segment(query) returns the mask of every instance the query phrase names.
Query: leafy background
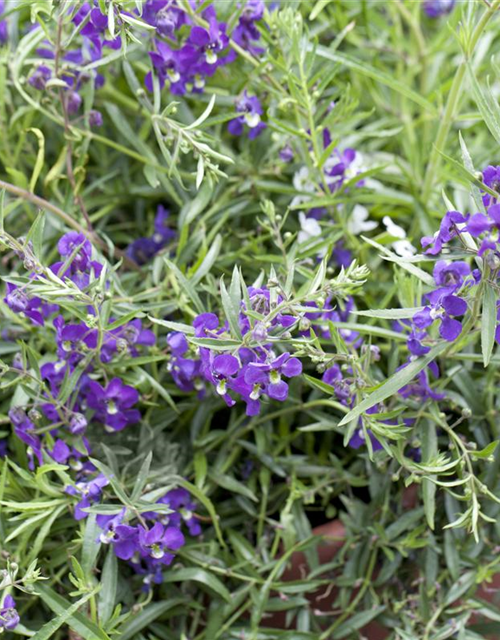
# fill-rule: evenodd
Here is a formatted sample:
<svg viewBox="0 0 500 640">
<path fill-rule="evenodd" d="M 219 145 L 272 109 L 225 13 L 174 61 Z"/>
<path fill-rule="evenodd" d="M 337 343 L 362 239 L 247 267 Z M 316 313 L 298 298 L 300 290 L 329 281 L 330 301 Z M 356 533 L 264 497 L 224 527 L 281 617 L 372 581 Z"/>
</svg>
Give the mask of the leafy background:
<svg viewBox="0 0 500 640">
<path fill-rule="evenodd" d="M 394 265 L 380 256 L 392 240 L 380 224 L 368 243 L 348 230 L 354 205 L 363 204 L 377 223 L 386 215 L 405 228 L 413 244 L 434 232 L 450 203 L 461 211 L 474 207 L 470 188 L 481 184 L 477 170 L 497 162 L 500 122 L 498 103 L 498 2 L 461 1 L 445 19 L 426 19 L 419 2 L 325 1 L 282 2 L 278 11 L 268 12 L 260 32 L 267 51 L 259 58 L 243 55 L 233 68 L 220 70 L 202 95 L 182 97 L 146 92 L 141 82 L 150 65 L 143 43 L 129 38 L 126 55 L 116 51 L 94 65 L 107 77 L 104 87 L 84 94 L 85 113 L 96 107 L 104 114 L 104 127 L 93 131 L 83 119 L 66 127 L 54 99 L 30 92 L 25 80 L 39 62 L 35 49 L 45 33 L 23 29 L 30 20 L 41 22 L 51 34 L 64 7 L 58 2 L 9 2 L 10 45 L 0 51 L 0 188 L 4 187 L 2 229 L 16 239 L 29 233 L 42 264 L 54 262 L 56 241 L 68 227 L 84 227 L 80 197 L 97 234 L 96 249 L 113 264 L 132 240 L 151 231 L 157 204 L 168 206 L 178 239 L 142 268 L 124 262 L 114 274 L 109 317 L 171 318 L 188 324 L 199 311 L 221 309 L 219 278 L 229 284 L 236 264 L 248 285 L 272 270 L 284 282 L 295 264 L 294 291 L 311 281 L 315 267 L 307 260 L 342 238 L 372 274 L 355 300 L 359 310 L 412 308 L 423 284 L 405 264 Z M 31 473 L 22 443 L 10 436 L 11 456 L 1 462 L 1 545 L 5 566 L 22 580 L 27 593 L 17 592 L 22 623 L 14 632 L 39 638 L 106 638 L 120 631 L 120 639 L 362 638 L 365 625 L 375 618 L 397 639 L 483 638 L 500 632 L 500 612 L 476 590 L 497 573 L 499 502 L 486 501 L 482 509 L 490 519 L 472 534 L 460 528 L 443 528 L 464 512 L 455 492 L 438 489 L 430 479 L 446 473 L 435 453 L 440 450 L 459 463 L 452 478 L 462 478 L 462 464 L 470 464 L 478 481 L 496 493 L 500 458 L 489 445 L 498 438 L 498 356 L 494 351 L 487 370 L 477 344 L 478 333 L 440 362 L 450 401 L 444 413 L 436 406 L 406 408 L 420 417 L 406 441 L 422 448 L 426 469 L 403 467 L 397 454 L 345 448 L 340 414 L 312 365 L 307 376 L 294 381 L 287 405 L 268 405 L 258 418 L 247 419 L 240 409 L 228 411 L 214 395 L 199 403 L 195 396 L 178 392 L 166 368 L 165 327 L 150 323 L 159 340 L 146 357 L 119 361 L 114 372 L 141 392 L 144 410 L 141 424 L 109 439 L 96 429 L 91 438 L 103 470 L 114 477 L 111 499 L 133 503 L 150 488 L 185 485 L 197 502 L 204 533 L 181 550 L 159 586 L 147 595 L 108 549 L 99 548 L 95 514 L 79 524 L 72 517 L 62 471 L 49 463 Z M 322 236 L 304 246 L 296 244 L 299 206 L 289 206 L 298 193 L 292 178 L 299 165 L 321 166 L 321 130 L 328 126 L 337 145 L 354 147 L 363 155 L 368 186 L 354 187 L 360 176 L 332 195 L 320 195 L 306 205 L 327 207 Z M 390 378 L 404 358 L 404 342 L 386 317 L 356 319 L 356 328 L 382 351 L 382 360 L 372 364 L 374 382 Z M 264 102 L 267 131 L 253 142 L 227 134 L 235 97 L 248 87 Z M 51 340 L 2 306 L 2 329 L 15 337 L 0 344 L 3 360 L 19 352 L 36 359 Z M 329 563 L 321 562 L 312 528 L 337 518 L 345 525 L 345 544 Z M 9 433 L 8 411 L 14 394 L 28 384 L 9 373 L 2 380 L 2 432 Z M 304 551 L 309 569 L 289 583 L 281 579 L 287 561 L 296 550 Z M 319 588 L 335 588 L 335 601 L 322 615 L 307 597 Z M 2 259 L 3 275 L 23 274 L 22 265 L 6 246 Z M 297 154 L 291 166 L 278 161 L 278 152 L 288 142 Z M 220 15 L 231 18 L 236 3 L 214 2 Z M 448 421 L 459 420 L 461 450 Z M 127 3 L 113 0 L 104 4 L 121 11 Z M 273 629 L 276 612 L 283 612 L 281 629 Z M 34 559 L 45 580 L 34 581 Z M 326 352 L 339 349 L 339 342 L 322 345 Z M 73 177 L 68 176 L 67 153 L 72 157 Z"/>
</svg>

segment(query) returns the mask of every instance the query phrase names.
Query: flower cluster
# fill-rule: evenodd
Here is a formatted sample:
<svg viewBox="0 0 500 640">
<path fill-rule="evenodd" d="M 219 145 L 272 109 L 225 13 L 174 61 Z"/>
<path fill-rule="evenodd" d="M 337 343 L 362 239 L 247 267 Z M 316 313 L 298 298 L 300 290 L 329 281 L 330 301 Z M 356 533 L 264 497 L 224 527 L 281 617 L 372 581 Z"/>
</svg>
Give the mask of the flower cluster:
<svg viewBox="0 0 500 640">
<path fill-rule="evenodd" d="M 83 100 L 81 94 L 81 90 L 86 83 L 93 82 L 95 88 L 101 87 L 104 82 L 104 77 L 95 71 L 81 70 L 82 66 L 100 60 L 103 56 L 104 49 L 119 50 L 122 45 L 121 36 L 110 36 L 108 29 L 108 16 L 102 13 L 98 2 L 85 2 L 71 19 L 78 31 L 81 38 L 81 46 L 67 51 L 54 50 L 53 45 L 47 41 L 38 48 L 37 53 L 47 60 L 46 64 L 39 65 L 28 79 L 29 84 L 36 90 L 41 91 L 45 90 L 49 81 L 53 79 L 57 81 L 54 86 L 62 88 L 65 110 L 70 115 L 77 114 L 80 110 Z M 88 117 L 90 126 L 101 126 L 103 122 L 102 114 L 96 110 L 91 110 Z"/>
<path fill-rule="evenodd" d="M 302 363 L 288 352 L 277 354 L 272 347 L 272 338 L 285 334 L 290 336 L 293 329 L 298 329 L 299 317 L 279 312 L 278 307 L 284 301 L 279 295 L 275 302 L 271 302 L 271 291 L 264 287 L 258 288 L 250 287 L 248 291 L 251 311 L 263 317 L 273 315 L 268 322 L 258 321 L 251 326 L 245 303 L 242 303 L 238 321 L 244 344 L 233 353 L 221 352 L 215 348 L 199 347 L 197 357 L 188 359 L 189 343 L 183 332 L 173 332 L 166 337 L 172 355 L 169 368 L 176 384 L 184 391 L 201 390 L 206 382 L 213 386 L 229 407 L 235 404 L 234 396 L 239 397 L 245 402 L 247 415 L 257 415 L 260 411 L 262 397 L 283 401 L 288 397 L 289 386 L 285 379 L 299 376 L 302 371 Z M 228 337 L 228 323 L 222 325 L 218 316 L 213 313 L 205 313 L 196 317 L 193 322 L 195 338 L 222 340 Z"/>
<path fill-rule="evenodd" d="M 153 582 L 160 583 L 162 569 L 173 561 L 175 554 L 185 543 L 185 537 L 182 531 L 184 526 L 192 537 L 201 535 L 201 528 L 194 514 L 196 506 L 186 489 L 178 488 L 168 492 L 158 500 L 156 510 L 152 504 L 152 510 L 142 513 L 140 517 L 133 516 L 124 508 L 116 515 L 97 515 L 97 522 L 102 531 L 98 540 L 101 544 L 111 545 L 117 557 L 128 562 L 135 572 L 144 576 L 144 583 L 147 587 Z"/>
<path fill-rule="evenodd" d="M 176 232 L 168 226 L 168 222 L 170 213 L 164 206 L 159 205 L 154 220 L 154 233 L 150 236 L 142 237 L 135 240 L 131 243 L 127 249 L 127 256 L 140 265 L 146 264 L 150 260 L 176 237 Z"/>
<path fill-rule="evenodd" d="M 135 407 L 139 400 L 139 392 L 117 377 L 101 382 L 101 370 L 105 364 L 117 361 L 123 357 L 138 357 L 142 348 L 155 345 L 155 334 L 144 327 L 138 318 L 107 330 L 98 326 L 97 316 L 100 312 L 99 305 L 88 306 L 87 321 L 68 321 L 60 314 L 58 305 L 45 303 L 37 296 L 32 296 L 29 289 L 38 283 L 46 286 L 56 275 L 59 282 L 70 282 L 76 292 L 85 293 L 102 273 L 102 264 L 92 259 L 92 246 L 84 236 L 70 231 L 59 240 L 58 249 L 61 259 L 44 272 L 35 268 L 25 286 L 7 285 L 7 294 L 4 301 L 14 313 L 27 317 L 33 324 L 46 327 L 53 337 L 54 352 L 46 354 L 40 368 L 41 397 L 26 406 L 14 406 L 8 413 L 16 434 L 27 446 L 31 465 L 37 460 L 41 465 L 45 453 L 57 461 L 66 464 L 71 459 L 79 461 L 81 457 L 90 453 L 89 443 L 84 438 L 82 451 L 81 439 L 90 423 L 101 424 L 107 432 L 116 432 L 140 421 L 141 414 Z M 21 359 L 14 364 L 21 375 L 28 374 Z M 72 378 L 71 394 L 64 394 L 64 388 Z M 80 439 L 80 452 L 70 445 L 76 439 Z M 25 263 L 31 259 L 27 248 Z"/>
<path fill-rule="evenodd" d="M 161 88 L 167 83 L 171 94 L 203 91 L 207 77 L 213 76 L 218 68 L 233 62 L 237 56 L 236 51 L 230 48 L 231 41 L 227 31 L 226 23 L 218 21 L 215 7 L 210 5 L 201 12 L 195 21 L 196 0 L 189 0 L 194 12 L 188 13 L 174 0 L 148 0 L 145 6 L 142 18 L 156 29 L 150 58 Z M 263 51 L 255 45 L 260 37 L 256 24 L 264 15 L 264 0 L 249 0 L 243 8 L 238 22 L 231 36 L 234 43 L 239 47 L 255 55 Z M 147 89 L 153 92 L 153 72 L 146 74 L 145 83 Z"/>
</svg>

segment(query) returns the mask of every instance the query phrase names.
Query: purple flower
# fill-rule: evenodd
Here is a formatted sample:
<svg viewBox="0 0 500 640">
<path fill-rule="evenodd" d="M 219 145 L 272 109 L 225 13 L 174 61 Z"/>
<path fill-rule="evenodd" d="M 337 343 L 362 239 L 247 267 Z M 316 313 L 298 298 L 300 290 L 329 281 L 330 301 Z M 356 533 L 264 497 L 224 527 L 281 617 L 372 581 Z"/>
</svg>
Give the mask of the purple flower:
<svg viewBox="0 0 500 640">
<path fill-rule="evenodd" d="M 44 65 L 40 65 L 30 77 L 29 76 L 28 82 L 32 87 L 40 91 L 45 90 L 47 82 L 52 76 L 52 72 L 50 68 Z"/>
<path fill-rule="evenodd" d="M 246 90 L 235 102 L 236 108 L 236 112 L 242 114 L 228 123 L 228 131 L 233 135 L 239 136 L 243 133 L 245 125 L 249 128 L 248 139 L 254 139 L 266 128 L 266 124 L 261 121 L 261 117 L 263 113 L 263 108 L 258 98 L 254 96 L 249 96 Z"/>
<path fill-rule="evenodd" d="M 8 38 L 8 34 L 7 21 L 5 20 L 0 20 L 0 44 L 4 44 L 7 42 Z M 0 0 L 0 17 L 5 11 L 5 4 L 3 0 Z"/>
<path fill-rule="evenodd" d="M 36 458 L 39 464 L 43 465 L 42 447 L 40 437 L 36 434 L 35 425 L 30 419 L 22 407 L 17 406 L 10 409 L 8 414 L 11 421 L 14 426 L 14 434 L 28 446 L 27 453 L 29 460 L 29 465 L 30 469 L 34 469 L 34 458 Z"/>
<path fill-rule="evenodd" d="M 65 488 L 65 492 L 70 495 L 80 496 L 79 502 L 75 505 L 74 514 L 74 518 L 77 520 L 81 520 L 87 517 L 88 513 L 83 510 L 89 507 L 100 499 L 102 493 L 102 489 L 109 484 L 108 480 L 103 474 L 99 474 L 94 478 L 86 482 L 82 481 L 77 483 L 75 487 L 70 486 Z"/>
<path fill-rule="evenodd" d="M 462 261 L 448 262 L 444 260 L 439 260 L 436 264 L 433 271 L 433 274 L 436 284 L 441 287 L 440 291 L 444 293 L 457 291 L 464 284 L 465 280 L 470 274 L 470 268 L 468 264 Z"/>
<path fill-rule="evenodd" d="M 182 332 L 172 332 L 167 335 L 167 343 L 172 353 L 176 356 L 182 356 L 187 352 L 188 348 L 188 342 L 185 336 Z"/>
<path fill-rule="evenodd" d="M 14 600 L 11 595 L 6 595 L 0 608 L 0 631 L 6 630 L 11 631 L 18 625 L 20 621 L 20 617 L 16 609 L 16 604 Z"/>
<path fill-rule="evenodd" d="M 19 314 L 23 314 L 31 320 L 34 324 L 42 326 L 44 323 L 44 316 L 39 310 L 42 304 L 41 300 L 38 298 L 29 298 L 27 294 L 22 289 L 11 283 L 6 283 L 6 294 L 4 301 L 13 312 Z"/>
<path fill-rule="evenodd" d="M 144 21 L 151 25 L 156 27 L 158 33 L 164 36 L 173 36 L 180 27 L 188 22 L 187 14 L 179 8 L 173 0 L 148 0 L 144 5 L 142 17 Z"/>
<path fill-rule="evenodd" d="M 259 387 L 265 386 L 265 393 L 271 398 L 280 401 L 284 401 L 288 396 L 288 384 L 280 378 L 283 375 L 289 378 L 299 376 L 302 372 L 302 363 L 296 358 L 291 358 L 289 353 L 285 353 L 268 363 L 256 363 L 252 362 L 249 364 L 245 374 L 245 383 L 252 385 L 257 393 Z"/>
<path fill-rule="evenodd" d="M 465 216 L 457 211 L 448 211 L 445 215 L 441 223 L 439 231 L 432 237 L 423 237 L 421 241 L 422 247 L 427 248 L 426 253 L 432 255 L 437 255 L 442 249 L 443 245 L 449 242 L 463 230 L 470 216 Z"/>
<path fill-rule="evenodd" d="M 265 7 L 263 0 L 248 0 L 239 19 L 238 25 L 234 30 L 232 34 L 232 39 L 241 47 L 256 56 L 260 55 L 265 49 L 255 46 L 254 42 L 260 40 L 260 35 L 259 31 L 255 25 L 256 22 L 262 19 Z"/>
<path fill-rule="evenodd" d="M 210 352 L 207 370 L 207 375 L 212 383 L 216 385 L 217 393 L 226 399 L 227 395 L 227 381 L 237 375 L 240 368 L 240 364 L 237 358 L 229 354 L 222 354 L 212 357 L 213 352 Z"/>
<path fill-rule="evenodd" d="M 101 422 L 105 426 L 106 430 L 112 432 L 124 429 L 127 425 L 135 423 L 139 421 L 141 416 L 139 411 L 130 408 L 139 401 L 139 395 L 136 389 L 130 386 L 124 384 L 122 380 L 118 378 L 113 378 L 106 387 L 101 386 L 97 381 L 89 381 L 85 388 L 88 406 L 95 410 L 95 419 Z"/>
<path fill-rule="evenodd" d="M 489 165 L 483 172 L 482 177 L 483 182 L 487 186 L 492 190 L 500 193 L 500 166 L 493 166 Z M 490 195 L 491 194 L 484 193 L 483 198 L 483 202 L 486 208 L 493 204 L 496 204 L 498 198 Z"/>
<path fill-rule="evenodd" d="M 336 396 L 340 403 L 350 407 L 352 401 L 350 384 L 344 379 L 342 373 L 338 364 L 335 364 L 325 371 L 322 377 L 322 381 L 334 388 Z"/>
<path fill-rule="evenodd" d="M 219 24 L 215 19 L 211 19 L 209 25 L 209 30 L 205 29 L 199 26 L 194 26 L 187 40 L 187 44 L 181 50 L 182 61 L 191 65 L 201 62 L 204 73 L 211 75 L 217 66 L 219 60 L 218 55 L 229 45 L 229 39 L 226 34 L 226 26 L 223 22 Z"/>
<path fill-rule="evenodd" d="M 92 127 L 101 127 L 103 124 L 103 117 L 101 112 L 97 110 L 91 110 L 89 113 L 89 125 Z"/>
<path fill-rule="evenodd" d="M 130 560 L 134 554 L 138 551 L 138 528 L 123 524 L 125 512 L 124 508 L 117 516 L 107 516 L 99 514 L 96 519 L 98 525 L 103 530 L 99 537 L 99 541 L 103 544 L 112 544 L 117 557 L 124 560 Z"/>
<path fill-rule="evenodd" d="M 156 254 L 158 251 L 158 246 L 154 239 L 149 237 L 143 237 L 135 240 L 129 245 L 126 251 L 127 256 L 139 265 L 147 264 Z"/>
<path fill-rule="evenodd" d="M 179 51 L 174 50 L 165 43 L 161 41 L 156 41 L 156 51 L 148 53 L 159 78 L 160 85 L 161 89 L 168 80 L 170 92 L 177 95 L 183 95 L 186 91 L 186 82 L 190 65 L 183 60 L 182 55 Z M 153 93 L 153 81 L 151 71 L 145 76 L 145 84 L 147 89 Z"/>
<path fill-rule="evenodd" d="M 154 232 L 153 239 L 157 244 L 161 248 L 167 243 L 173 240 L 177 235 L 175 231 L 168 226 L 168 222 L 170 217 L 170 211 L 163 206 L 159 204 L 154 221 Z"/>
<path fill-rule="evenodd" d="M 80 361 L 91 351 L 97 348 L 98 333 L 96 329 L 91 329 L 83 323 L 66 325 L 62 316 L 59 316 L 54 319 L 54 325 L 56 332 L 57 354 L 63 360 L 67 360 L 71 365 L 75 365 Z"/>
<path fill-rule="evenodd" d="M 187 490 L 181 487 L 170 491 L 157 502 L 168 505 L 174 512 L 166 516 L 169 524 L 180 529 L 182 521 L 185 522 L 191 536 L 197 536 L 201 534 L 201 527 L 199 522 L 193 514 L 196 508 L 196 506 Z"/>
<path fill-rule="evenodd" d="M 431 18 L 437 18 L 441 16 L 451 12 L 455 4 L 456 0 L 424 0 L 423 5 L 424 12 Z"/>
<path fill-rule="evenodd" d="M 108 333 L 101 351 L 101 362 L 109 362 L 117 351 L 130 353 L 133 357 L 137 357 L 139 354 L 138 346 L 153 346 L 156 341 L 155 335 L 151 330 L 142 328 L 142 323 L 140 319 L 136 319 Z"/>
<path fill-rule="evenodd" d="M 279 156 L 282 161 L 286 163 L 288 163 L 292 161 L 294 157 L 294 153 L 292 147 L 288 144 L 287 143 L 279 152 Z"/>
<path fill-rule="evenodd" d="M 181 531 L 176 527 L 165 527 L 159 521 L 149 530 L 140 524 L 138 539 L 140 552 L 143 557 L 150 558 L 162 564 L 170 564 L 174 557 L 172 551 L 176 551 L 185 544 L 185 539 Z"/>
<path fill-rule="evenodd" d="M 432 325 L 436 319 L 440 319 L 440 325 L 439 332 L 441 337 L 446 340 L 451 342 L 457 339 L 461 332 L 462 328 L 461 322 L 455 317 L 464 315 L 467 310 L 467 303 L 461 298 L 452 294 L 448 294 L 432 295 L 439 293 L 440 289 L 427 295 L 427 297 L 431 304 L 413 316 L 413 322 L 419 329 L 424 329 Z"/>
</svg>

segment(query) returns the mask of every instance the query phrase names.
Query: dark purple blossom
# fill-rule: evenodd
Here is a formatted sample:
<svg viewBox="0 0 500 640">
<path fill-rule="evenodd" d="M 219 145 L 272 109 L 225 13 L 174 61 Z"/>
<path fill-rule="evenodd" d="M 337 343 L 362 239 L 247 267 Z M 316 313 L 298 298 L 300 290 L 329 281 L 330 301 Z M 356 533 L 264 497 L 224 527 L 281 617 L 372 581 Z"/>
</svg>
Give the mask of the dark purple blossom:
<svg viewBox="0 0 500 640">
<path fill-rule="evenodd" d="M 237 113 L 242 114 L 229 122 L 228 127 L 228 131 L 233 135 L 238 136 L 242 134 L 246 126 L 249 130 L 248 135 L 249 139 L 254 139 L 266 128 L 266 124 L 261 121 L 261 117 L 263 113 L 263 109 L 259 99 L 255 96 L 249 96 L 246 90 L 235 102 Z"/>
<path fill-rule="evenodd" d="M 432 237 L 425 237 L 421 239 L 422 247 L 426 249 L 425 253 L 432 255 L 436 255 L 441 252 L 443 245 L 449 242 L 454 238 L 459 235 L 460 231 L 463 230 L 469 219 L 469 216 L 465 216 L 457 211 L 448 211 L 445 215 L 441 223 L 439 231 Z"/>
<path fill-rule="evenodd" d="M 87 403 L 90 408 L 95 410 L 94 418 L 105 426 L 106 430 L 111 432 L 123 430 L 127 425 L 136 423 L 140 420 L 141 416 L 139 411 L 131 408 L 139 401 L 139 395 L 136 389 L 130 386 L 124 384 L 122 380 L 118 378 L 113 378 L 105 388 L 96 381 L 89 381 L 86 385 L 85 390 Z"/>
<path fill-rule="evenodd" d="M 284 401 L 288 396 L 288 384 L 282 379 L 282 375 L 288 378 L 299 376 L 302 372 L 302 363 L 296 358 L 290 357 L 290 353 L 285 353 L 268 363 L 259 363 L 251 362 L 248 366 L 245 375 L 245 381 L 249 384 L 254 386 L 255 392 L 260 388 L 264 388 L 267 395 L 271 398 L 280 401 Z"/>
<path fill-rule="evenodd" d="M 89 514 L 83 510 L 100 500 L 103 488 L 109 484 L 108 479 L 102 474 L 100 474 L 91 480 L 78 482 L 75 487 L 71 486 L 67 487 L 65 491 L 67 494 L 76 496 L 80 498 L 79 502 L 75 505 L 74 514 L 74 519 L 79 520 L 86 518 Z"/>
<path fill-rule="evenodd" d="M 201 64 L 204 73 L 208 75 L 212 75 L 216 68 L 219 61 L 219 57 L 222 52 L 229 44 L 229 39 L 226 34 L 226 25 L 223 23 L 219 23 L 214 19 L 210 20 L 208 29 L 198 26 L 193 27 L 185 45 L 180 52 L 184 63 L 192 65 Z"/>
<path fill-rule="evenodd" d="M 139 524 L 138 542 L 141 555 L 145 557 L 166 565 L 170 564 L 174 557 L 174 552 L 184 545 L 185 539 L 181 531 L 176 527 L 164 527 L 160 522 L 156 522 L 151 529 L 147 529 L 143 526 Z"/>
<path fill-rule="evenodd" d="M 424 0 L 423 4 L 423 8 L 426 15 L 432 18 L 437 18 L 441 16 L 451 12 L 454 7 L 456 0 Z"/>
<path fill-rule="evenodd" d="M 14 600 L 11 595 L 6 595 L 3 599 L 2 605 L 0 607 L 0 631 L 5 631 L 3 630 L 12 631 L 18 625 L 20 621 L 20 617 L 16 609 L 16 604 Z"/>
<path fill-rule="evenodd" d="M 191 536 L 197 536 L 201 534 L 201 527 L 194 513 L 196 506 L 187 490 L 181 487 L 170 491 L 157 502 L 165 504 L 174 511 L 166 516 L 168 524 L 176 527 L 180 529 L 183 521 L 185 523 Z"/>
<path fill-rule="evenodd" d="M 30 77 L 29 76 L 28 82 L 32 87 L 40 91 L 45 90 L 47 82 L 52 76 L 52 72 L 50 68 L 44 65 L 40 65 Z"/>
</svg>

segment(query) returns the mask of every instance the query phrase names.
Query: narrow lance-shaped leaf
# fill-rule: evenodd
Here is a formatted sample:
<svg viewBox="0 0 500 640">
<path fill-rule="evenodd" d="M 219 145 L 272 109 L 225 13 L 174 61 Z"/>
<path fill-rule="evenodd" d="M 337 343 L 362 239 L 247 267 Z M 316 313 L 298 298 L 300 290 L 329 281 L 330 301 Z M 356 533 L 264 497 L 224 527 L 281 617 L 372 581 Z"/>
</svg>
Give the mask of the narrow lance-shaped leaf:
<svg viewBox="0 0 500 640">
<path fill-rule="evenodd" d="M 484 291 L 483 298 L 481 329 L 481 344 L 484 366 L 487 367 L 490 361 L 495 341 L 495 336 L 497 321 L 497 296 L 495 291 L 491 285 L 486 284 Z"/>
<path fill-rule="evenodd" d="M 409 364 L 383 383 L 383 384 L 360 403 L 345 416 L 339 424 L 339 426 L 347 423 L 360 416 L 372 407 L 398 392 L 403 387 L 407 384 L 436 358 L 445 348 L 449 346 L 447 342 L 442 342 L 437 345 L 425 356 L 414 361 Z"/>
</svg>

